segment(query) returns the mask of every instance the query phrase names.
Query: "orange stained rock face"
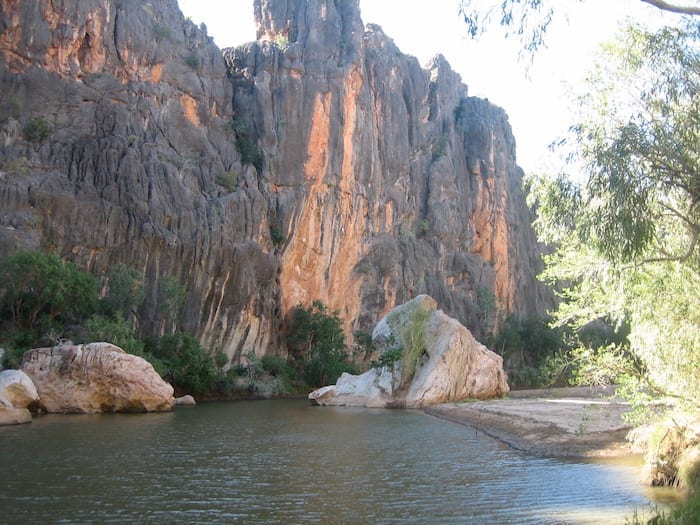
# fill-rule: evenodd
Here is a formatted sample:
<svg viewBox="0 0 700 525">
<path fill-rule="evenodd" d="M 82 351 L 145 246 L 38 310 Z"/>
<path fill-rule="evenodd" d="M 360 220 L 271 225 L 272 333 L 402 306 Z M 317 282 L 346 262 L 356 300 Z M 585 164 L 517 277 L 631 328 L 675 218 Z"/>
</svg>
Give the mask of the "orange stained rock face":
<svg viewBox="0 0 700 525">
<path fill-rule="evenodd" d="M 354 69 L 346 78 L 342 102 L 343 127 L 340 131 L 343 149 L 336 184 L 327 185 L 327 177 L 334 177 L 328 149 L 331 131 L 330 121 L 332 98 L 330 93 L 316 95 L 307 147 L 307 159 L 304 167 L 305 177 L 309 184 L 309 194 L 294 228 L 293 236 L 282 258 L 281 286 L 283 291 L 283 311 L 287 311 L 300 303 L 306 305 L 317 299 L 328 305 L 331 310 L 338 310 L 346 325 L 346 331 L 350 333 L 352 319 L 359 317 L 361 280 L 353 277 L 353 270 L 362 252 L 362 238 L 364 233 L 367 202 L 356 191 L 355 169 L 356 163 L 354 146 L 358 115 L 357 97 L 362 86 L 362 76 Z"/>
<path fill-rule="evenodd" d="M 304 202 L 297 224 L 293 228 L 292 237 L 282 257 L 282 268 L 280 279 L 283 296 L 282 300 L 283 312 L 287 312 L 298 304 L 309 304 L 312 300 L 319 299 L 327 303 L 327 299 L 322 281 L 322 272 L 320 268 L 328 265 L 322 263 L 323 258 L 327 260 L 328 254 L 324 252 L 321 244 L 325 195 L 327 191 L 324 180 L 328 167 L 328 158 L 327 154 L 329 139 L 331 93 L 317 94 L 314 105 L 307 149 L 307 159 L 304 165 L 305 178 L 310 185 L 308 198 Z"/>
<path fill-rule="evenodd" d="M 102 70 L 106 61 L 106 47 L 103 42 L 103 34 L 104 26 L 109 23 L 109 9 L 97 8 L 87 16 L 85 24 L 79 27 L 74 25 L 66 18 L 66 14 L 53 2 L 47 2 L 44 17 L 49 24 L 54 36 L 44 58 L 47 69 L 60 75 L 70 75 L 76 70 L 89 73 L 95 73 Z M 72 35 L 66 36 L 66 30 L 58 30 L 61 25 L 72 27 Z"/>
<path fill-rule="evenodd" d="M 330 119 L 330 106 L 332 102 L 332 96 L 330 92 L 323 94 L 318 94 L 315 101 L 312 117 L 309 140 L 307 147 L 307 160 L 304 166 L 304 170 L 307 181 L 313 181 L 314 186 L 318 187 L 324 180 L 328 167 L 328 154 Z"/>
<path fill-rule="evenodd" d="M 155 64 L 151 69 L 151 76 L 150 81 L 153 83 L 158 83 L 161 81 L 163 72 L 163 65 L 162 63 L 160 64 Z"/>
<path fill-rule="evenodd" d="M 197 111 L 198 109 L 198 104 L 196 100 L 191 96 L 187 94 L 183 94 L 181 98 L 181 104 L 182 104 L 185 116 L 194 126 L 199 127 L 201 126 Z"/>
<path fill-rule="evenodd" d="M 504 188 L 497 186 L 494 174 L 485 177 L 477 176 L 477 183 L 478 187 L 476 207 L 471 219 L 474 230 L 474 242 L 470 251 L 493 264 L 495 272 L 494 293 L 499 308 L 508 313 L 513 312 L 515 299 L 515 287 L 513 281 L 514 276 L 510 273 L 508 227 L 506 215 L 507 196 Z"/>
</svg>

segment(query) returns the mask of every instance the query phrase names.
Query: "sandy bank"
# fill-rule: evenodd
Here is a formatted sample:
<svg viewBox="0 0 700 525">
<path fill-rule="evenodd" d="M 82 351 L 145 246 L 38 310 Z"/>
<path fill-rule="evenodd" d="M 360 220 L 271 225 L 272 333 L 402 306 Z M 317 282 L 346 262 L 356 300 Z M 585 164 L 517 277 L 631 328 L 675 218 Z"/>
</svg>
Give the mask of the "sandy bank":
<svg viewBox="0 0 700 525">
<path fill-rule="evenodd" d="M 573 457 L 616 456 L 631 454 L 631 449 L 625 438 L 630 428 L 622 419 L 622 415 L 629 410 L 629 405 L 611 395 L 613 390 L 602 388 L 577 387 L 519 391 L 511 392 L 507 399 L 444 404 L 425 408 L 428 414 L 472 427 L 479 432 L 503 441 L 514 448 L 532 454 L 544 456 Z"/>
</svg>

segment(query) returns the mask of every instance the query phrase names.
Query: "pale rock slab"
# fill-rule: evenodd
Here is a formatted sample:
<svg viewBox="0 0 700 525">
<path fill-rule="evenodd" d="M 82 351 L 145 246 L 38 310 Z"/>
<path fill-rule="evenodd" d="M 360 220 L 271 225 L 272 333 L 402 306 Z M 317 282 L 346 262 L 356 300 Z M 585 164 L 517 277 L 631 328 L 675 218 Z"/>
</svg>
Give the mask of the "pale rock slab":
<svg viewBox="0 0 700 525">
<path fill-rule="evenodd" d="M 68 345 L 30 350 L 24 355 L 22 369 L 34 381 L 41 399 L 41 405 L 47 412 L 55 413 L 141 412 L 168 411 L 172 409 L 174 402 L 172 386 L 165 382 L 145 359 L 125 352 L 115 345 L 100 342 L 82 345 Z"/>
<path fill-rule="evenodd" d="M 192 406 L 196 406 L 196 401 L 194 397 L 188 394 L 178 397 L 174 399 L 174 406 L 188 407 Z"/>
<path fill-rule="evenodd" d="M 9 407 L 20 409 L 26 409 L 33 403 L 39 400 L 39 396 L 36 387 L 31 379 L 27 374 L 20 370 L 14 370 L 8 369 L 0 372 L 0 404 Z"/>
<path fill-rule="evenodd" d="M 7 406 L 0 404 L 0 426 L 9 425 L 23 424 L 32 422 L 32 416 L 27 408 L 16 408 Z"/>
<path fill-rule="evenodd" d="M 377 324 L 373 333 L 373 340 L 382 351 L 387 351 L 401 342 L 402 336 L 418 318 L 414 315 L 417 308 L 424 310 L 419 322 L 424 323 L 424 344 L 411 382 L 402 386 L 401 363 L 396 363 L 390 368 L 372 369 L 358 376 L 343 374 L 335 385 L 327 386 L 310 393 L 308 398 L 315 404 L 378 407 L 400 407 L 415 408 L 449 402 L 467 398 L 487 399 L 501 397 L 509 391 L 506 374 L 503 368 L 502 358 L 477 341 L 468 329 L 438 309 L 435 300 L 426 295 L 421 295 L 406 303 L 395 308 Z"/>
</svg>

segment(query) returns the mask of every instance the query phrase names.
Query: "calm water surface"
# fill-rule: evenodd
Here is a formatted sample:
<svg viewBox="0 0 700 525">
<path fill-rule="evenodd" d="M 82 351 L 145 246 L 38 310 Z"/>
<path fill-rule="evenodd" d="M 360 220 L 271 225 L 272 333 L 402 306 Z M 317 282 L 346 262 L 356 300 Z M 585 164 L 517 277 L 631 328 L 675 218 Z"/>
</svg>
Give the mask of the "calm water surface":
<svg viewBox="0 0 700 525">
<path fill-rule="evenodd" d="M 498 524 L 623 523 L 635 508 L 648 506 L 647 494 L 639 484 L 640 466 L 540 459 L 524 455 L 468 428 L 412 411 L 312 407 L 304 400 L 204 404 L 163 414 L 42 416 L 29 425 L 0 428 L 0 523 L 479 523 Z"/>
</svg>

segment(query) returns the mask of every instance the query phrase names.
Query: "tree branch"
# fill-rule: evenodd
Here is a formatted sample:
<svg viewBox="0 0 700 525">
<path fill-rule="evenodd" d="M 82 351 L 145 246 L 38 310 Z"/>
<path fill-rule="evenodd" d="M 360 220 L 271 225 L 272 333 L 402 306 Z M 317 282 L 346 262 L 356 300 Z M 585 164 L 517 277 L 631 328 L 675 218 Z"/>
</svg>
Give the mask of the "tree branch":
<svg viewBox="0 0 700 525">
<path fill-rule="evenodd" d="M 690 258 L 693 254 L 697 245 L 698 241 L 699 233 L 697 228 L 693 233 L 689 246 L 687 250 L 684 254 L 676 256 L 659 257 L 644 259 L 641 263 L 668 262 L 676 261 L 679 262 L 683 262 Z"/>
<path fill-rule="evenodd" d="M 700 15 L 700 7 L 686 6 L 682 6 L 670 3 L 663 0 L 641 0 L 642 2 L 647 3 L 662 10 L 671 12 L 676 13 L 689 15 L 694 16 Z"/>
</svg>

